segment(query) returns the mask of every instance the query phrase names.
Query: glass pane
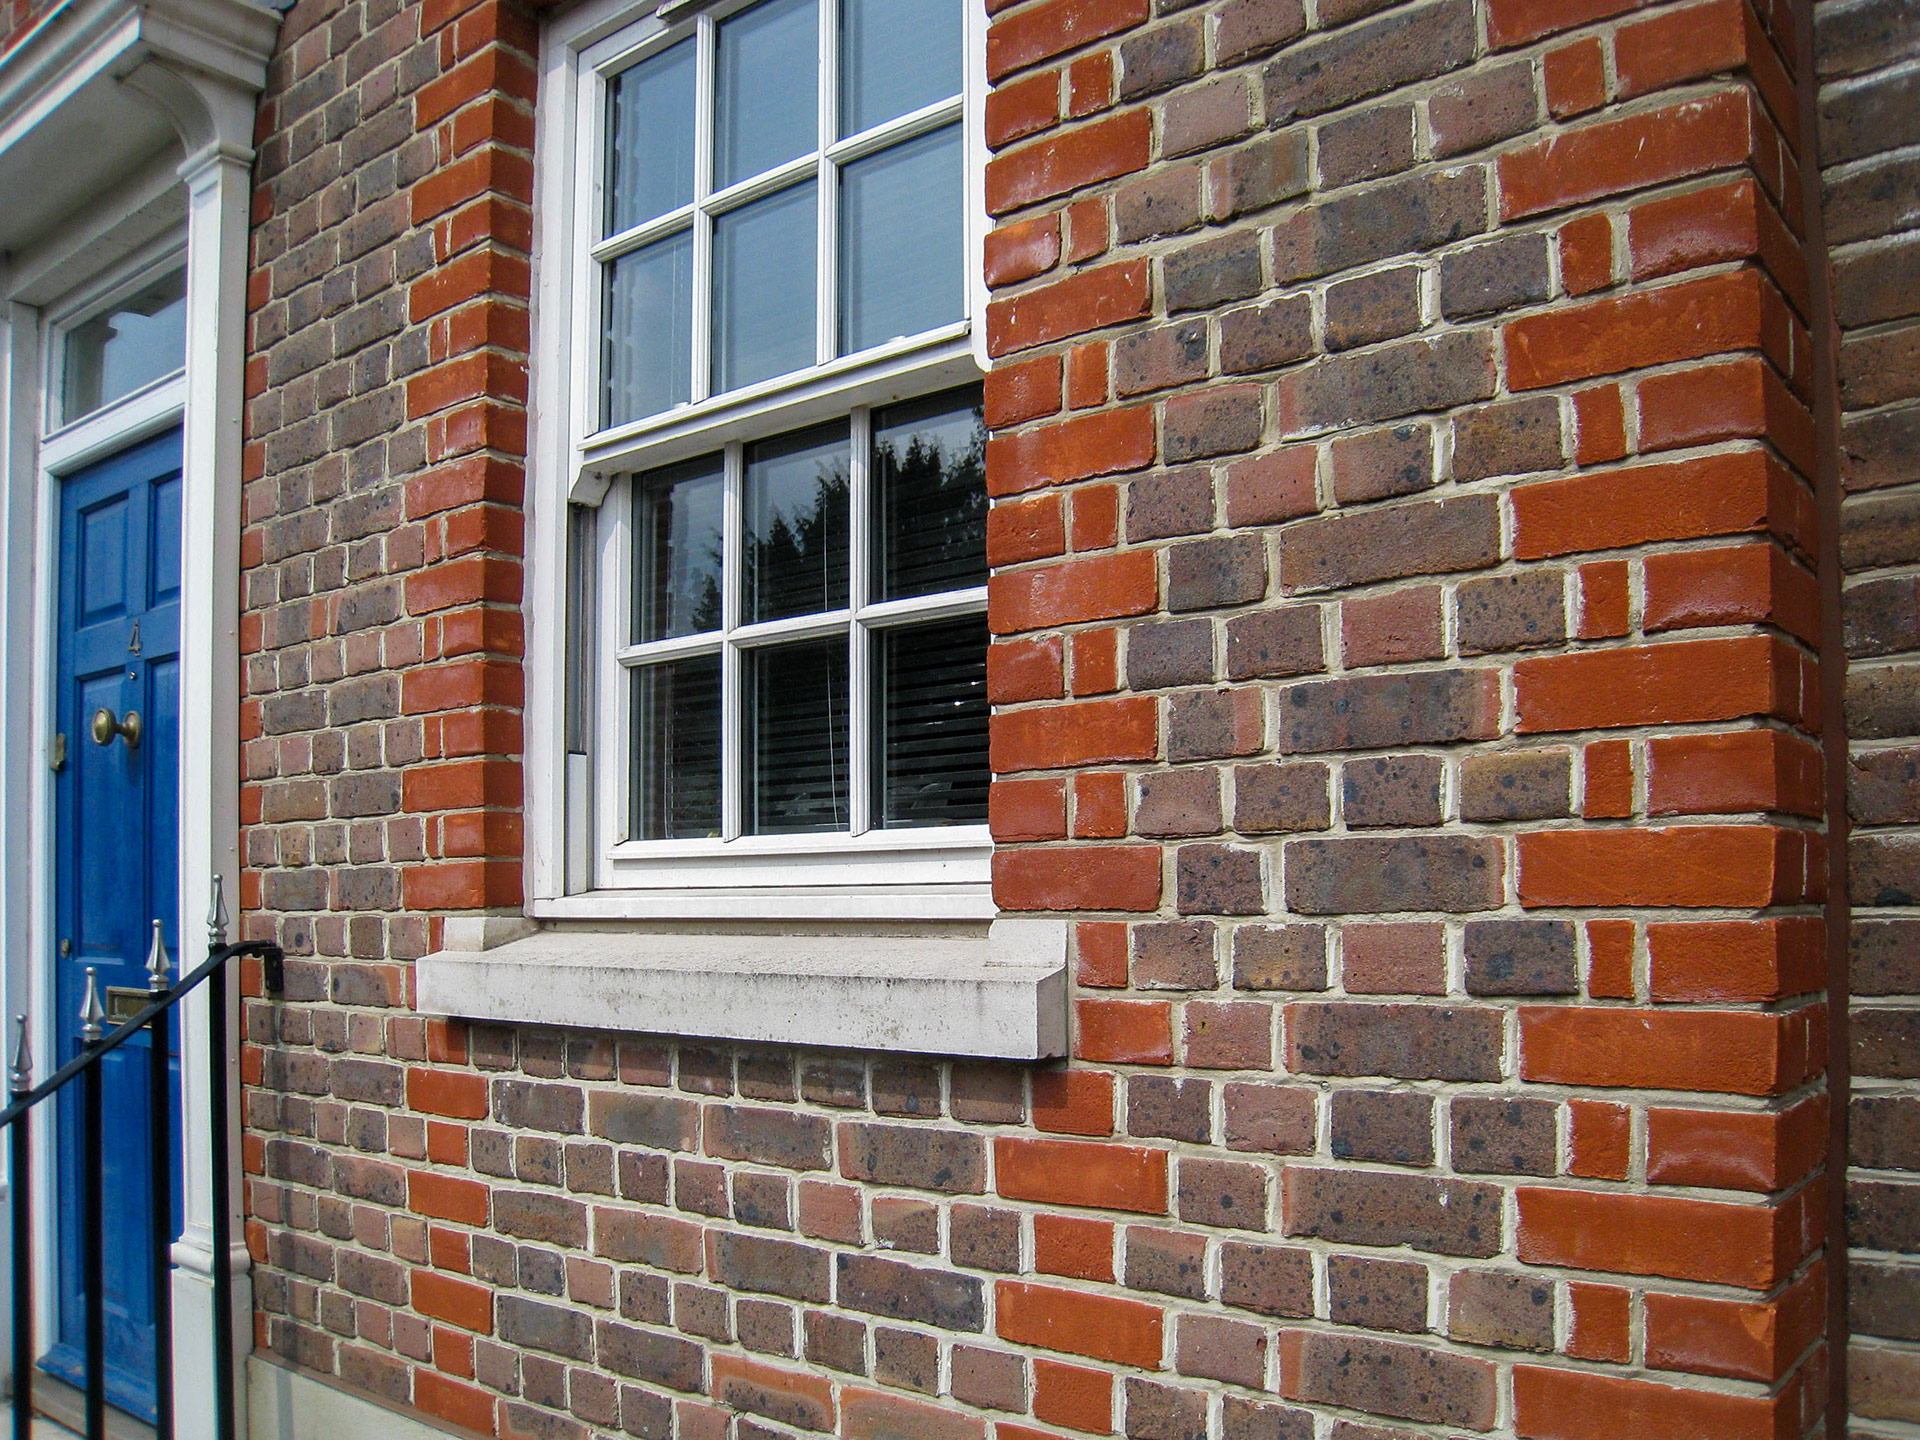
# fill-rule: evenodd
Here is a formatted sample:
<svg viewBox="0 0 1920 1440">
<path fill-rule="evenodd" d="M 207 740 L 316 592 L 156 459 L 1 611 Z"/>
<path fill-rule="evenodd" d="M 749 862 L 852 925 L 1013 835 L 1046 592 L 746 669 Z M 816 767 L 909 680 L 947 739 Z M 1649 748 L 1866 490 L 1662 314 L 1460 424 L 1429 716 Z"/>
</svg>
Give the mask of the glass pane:
<svg viewBox="0 0 1920 1440">
<path fill-rule="evenodd" d="M 617 75 L 608 88 L 609 128 L 606 181 L 608 234 L 621 232 L 690 202 L 694 197 L 696 56 L 691 39 L 678 43 Z"/>
<path fill-rule="evenodd" d="M 641 477 L 636 483 L 634 630 L 633 640 L 639 643 L 718 630 L 722 623 L 724 465 L 720 456 L 710 456 Z"/>
<path fill-rule="evenodd" d="M 841 353 L 849 353 L 961 319 L 964 305 L 963 159 L 960 127 L 950 126 L 847 165 L 841 173 Z"/>
<path fill-rule="evenodd" d="M 630 839 L 703 838 L 720 834 L 721 778 L 721 672 L 719 656 L 710 654 L 635 669 Z"/>
<path fill-rule="evenodd" d="M 885 630 L 877 635 L 877 716 L 874 771 L 879 790 L 875 810 L 876 824 L 883 828 L 915 825 L 979 823 L 986 819 L 988 777 L 988 712 L 985 671 L 987 632 L 984 616 Z"/>
<path fill-rule="evenodd" d="M 714 232 L 713 389 L 721 393 L 811 365 L 815 360 L 815 182 L 810 180 L 718 217 Z"/>
<path fill-rule="evenodd" d="M 745 470 L 745 586 L 747 623 L 836 609 L 848 605 L 848 484 L 850 447 L 847 426 L 837 423 L 747 446 Z"/>
<path fill-rule="evenodd" d="M 603 425 L 613 426 L 657 414 L 691 399 L 692 364 L 691 355 L 693 241 L 687 230 L 614 259 L 606 271 Z"/>
<path fill-rule="evenodd" d="M 70 421 L 118 400 L 152 382 L 182 369 L 185 357 L 185 274 L 183 269 L 162 277 L 106 312 L 76 326 L 67 334 L 64 353 L 63 418 Z"/>
<path fill-rule="evenodd" d="M 872 478 L 878 522 L 877 599 L 890 600 L 985 584 L 985 535 L 987 500 L 984 478 L 985 429 L 979 391 L 974 389 L 877 411 L 874 417 Z"/>
<path fill-rule="evenodd" d="M 955 0 L 842 0 L 840 54 L 841 106 L 839 136 L 846 137 L 960 92 L 962 85 L 962 8 Z"/>
<path fill-rule="evenodd" d="M 718 109 L 715 139 L 716 190 L 744 180 L 817 148 L 818 20 L 816 0 L 768 0 L 720 24 L 718 47 Z"/>
<path fill-rule="evenodd" d="M 763 834 L 846 829 L 848 825 L 847 644 L 843 637 L 747 651 L 750 745 L 748 795 L 750 833 Z"/>
</svg>

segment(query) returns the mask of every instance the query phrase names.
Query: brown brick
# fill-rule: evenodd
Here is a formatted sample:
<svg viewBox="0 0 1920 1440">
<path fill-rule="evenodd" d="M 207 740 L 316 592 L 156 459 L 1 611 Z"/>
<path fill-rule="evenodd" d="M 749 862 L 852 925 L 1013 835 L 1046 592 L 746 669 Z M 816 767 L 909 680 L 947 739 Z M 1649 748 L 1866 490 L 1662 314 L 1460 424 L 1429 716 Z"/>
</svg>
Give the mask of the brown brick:
<svg viewBox="0 0 1920 1440">
<path fill-rule="evenodd" d="M 1206 619 L 1135 625 L 1126 631 L 1127 655 L 1126 670 L 1129 690 L 1139 691 L 1211 682 L 1214 677 L 1213 642 L 1213 621 Z"/>
<path fill-rule="evenodd" d="M 1309 1317 L 1313 1312 L 1313 1269 L 1311 1253 L 1300 1248 L 1229 1242 L 1220 1249 L 1221 1302 L 1227 1305 L 1265 1315 L 1290 1318 Z"/>
<path fill-rule="evenodd" d="M 1492 909 L 1502 903 L 1504 884 L 1503 852 L 1499 841 L 1485 837 L 1436 834 L 1393 838 L 1343 837 L 1289 841 L 1285 847 L 1286 904 L 1301 914 L 1367 914 L 1430 910 L 1461 912 Z"/>
<path fill-rule="evenodd" d="M 1225 625 L 1227 678 L 1238 680 L 1313 673 L 1325 665 L 1321 606 L 1290 605 L 1230 618 Z"/>
<path fill-rule="evenodd" d="M 1453 475 L 1456 479 L 1471 480 L 1557 469 L 1565 463 L 1559 402 L 1554 397 L 1536 396 L 1484 406 L 1463 413 L 1454 419 Z"/>
<path fill-rule="evenodd" d="M 1412 105 L 1390 104 L 1340 115 L 1318 127 L 1317 136 L 1321 185 L 1329 189 L 1409 169 L 1414 161 L 1415 133 L 1415 111 Z"/>
<path fill-rule="evenodd" d="M 1349 268 L 1420 253 L 1487 229 L 1485 179 L 1478 169 L 1401 177 L 1314 204 L 1295 213 L 1275 229 L 1275 282 L 1281 285 L 1319 277 Z"/>
<path fill-rule="evenodd" d="M 1273 990 L 1322 991 L 1327 985 L 1326 931 L 1318 925 L 1240 926 L 1235 932 L 1233 953 L 1234 983 L 1237 988 L 1256 991 Z"/>
<path fill-rule="evenodd" d="M 1289 437 L 1449 408 L 1494 394 L 1494 369 L 1489 336 L 1475 332 L 1453 332 L 1433 338 L 1411 338 L 1350 354 L 1334 355 L 1280 377 L 1274 388 L 1274 417 L 1280 433 Z"/>
<path fill-rule="evenodd" d="M 1456 1171 L 1464 1173 L 1551 1175 L 1557 1172 L 1557 1107 L 1549 1101 L 1457 1095 L 1450 1104 L 1452 1164 Z"/>
<path fill-rule="evenodd" d="M 1409 755 L 1350 760 L 1342 767 L 1342 818 L 1349 828 L 1430 826 L 1440 824 L 1443 765 L 1437 756 Z"/>
<path fill-rule="evenodd" d="M 1179 1318 L 1175 1344 L 1175 1369 L 1182 1375 L 1219 1380 L 1256 1389 L 1265 1389 L 1267 1337 L 1262 1327 L 1215 1316 L 1188 1314 Z"/>
<path fill-rule="evenodd" d="M 1457 631 L 1461 654 L 1493 653 L 1563 643 L 1567 633 L 1564 596 L 1565 584 L 1561 572 L 1534 570 L 1515 575 L 1494 576 L 1462 582 L 1456 596 Z"/>
<path fill-rule="evenodd" d="M 1222 826 L 1219 773 L 1211 768 L 1152 773 L 1140 777 L 1133 826 L 1134 834 L 1157 837 L 1185 837 L 1218 833 Z"/>
<path fill-rule="evenodd" d="M 1424 1265 L 1360 1256 L 1330 1256 L 1327 1265 L 1329 1320 L 1336 1324 L 1350 1325 L 1369 1330 L 1420 1334 L 1427 1329 L 1428 1273 Z"/>
<path fill-rule="evenodd" d="M 1256 851 L 1216 844 L 1192 844 L 1179 847 L 1175 862 L 1176 904 L 1181 914 L 1228 915 L 1258 915 L 1266 909 L 1260 854 Z"/>
<path fill-rule="evenodd" d="M 1310 1154 L 1316 1145 L 1314 1092 L 1306 1087 L 1249 1083 L 1231 1083 L 1224 1087 L 1225 1145 L 1231 1150 L 1280 1154 Z"/>
<path fill-rule="evenodd" d="M 1378 1075 L 1401 1079 L 1499 1080 L 1504 1042 L 1503 1012 L 1433 1005 L 1300 1002 L 1288 1006 L 1285 1020 L 1290 1067 L 1301 1073 L 1358 1077 Z"/>
<path fill-rule="evenodd" d="M 1440 300 L 1442 312 L 1448 319 L 1457 320 L 1541 303 L 1549 297 L 1549 238 L 1543 233 L 1510 235 L 1445 254 L 1440 265 Z"/>
<path fill-rule="evenodd" d="M 1259 1231 L 1267 1230 L 1267 1169 L 1260 1164 L 1184 1157 L 1178 1167 L 1175 1194 L 1178 1216 L 1182 1223 Z"/>
<path fill-rule="evenodd" d="M 910 1125 L 848 1124 L 841 1126 L 839 1146 L 841 1173 L 850 1179 L 884 1185 L 958 1193 L 982 1193 L 985 1181 L 985 1146 L 980 1136 L 965 1133 L 936 1131 Z"/>
<path fill-rule="evenodd" d="M 1124 398 L 1139 395 L 1205 378 L 1209 371 L 1206 322 L 1195 319 L 1131 331 L 1117 338 L 1113 345 L 1115 391 Z"/>
<path fill-rule="evenodd" d="M 1125 1283 L 1134 1289 L 1198 1299 L 1206 1293 L 1205 1270 L 1206 1237 L 1160 1228 L 1128 1227 L 1125 1238 Z"/>
<path fill-rule="evenodd" d="M 1126 1422 L 1125 1433 L 1129 1440 L 1206 1440 L 1208 1403 L 1205 1393 L 1187 1390 L 1129 1375 L 1125 1385 Z"/>
<path fill-rule="evenodd" d="M 1345 28 L 1293 46 L 1265 72 L 1267 114 L 1272 125 L 1300 116 L 1321 114 L 1373 95 L 1462 66 L 1472 59 L 1476 49 L 1476 29 L 1471 5 L 1464 0 L 1438 0 L 1364 24 Z"/>
<path fill-rule="evenodd" d="M 1288 131 L 1250 141 L 1235 148 L 1210 167 L 1214 212 L 1223 217 L 1233 217 L 1266 208 L 1301 194 L 1308 188 L 1307 145 L 1304 132 Z"/>
<path fill-rule="evenodd" d="M 1005 1273 L 1016 1273 L 1020 1266 L 1020 1218 L 1011 1211 L 988 1207 L 956 1204 L 950 1213 L 950 1257 L 956 1265 Z"/>
<path fill-rule="evenodd" d="M 1436 159 L 1476 150 L 1522 133 L 1537 121 L 1538 111 L 1531 61 L 1494 66 L 1481 65 L 1434 91 L 1427 103 L 1432 152 Z"/>
<path fill-rule="evenodd" d="M 1315 1432 L 1313 1415 L 1307 1411 L 1249 1400 L 1241 1396 L 1229 1394 L 1222 1404 L 1222 1440 L 1312 1440 Z"/>
<path fill-rule="evenodd" d="M 1328 351 L 1347 350 L 1412 333 L 1421 327 L 1420 276 L 1417 267 L 1405 266 L 1370 273 L 1328 286 L 1325 295 L 1325 341 Z"/>
<path fill-rule="evenodd" d="M 1570 995 L 1578 992 L 1577 949 L 1573 925 L 1567 921 L 1513 920 L 1470 921 L 1464 928 L 1467 991 L 1477 995 Z"/>
<path fill-rule="evenodd" d="M 879 1257 L 842 1254 L 836 1257 L 837 1293 L 840 1305 L 887 1318 L 929 1325 L 942 1329 L 978 1333 L 984 1326 L 983 1282 L 973 1277 L 908 1265 Z"/>
<path fill-rule="evenodd" d="M 821 1304 L 831 1297 L 828 1253 L 812 1246 L 768 1237 L 728 1232 L 711 1232 L 708 1239 L 710 1271 L 715 1280 L 731 1289 L 779 1295 Z"/>
<path fill-rule="evenodd" d="M 1570 755 L 1564 748 L 1499 752 L 1465 757 L 1460 766 L 1460 812 L 1463 820 L 1490 822 L 1545 819 L 1566 816 L 1570 811 Z"/>
<path fill-rule="evenodd" d="M 1433 1098 L 1422 1094 L 1341 1089 L 1330 1096 L 1330 1152 L 1337 1159 L 1420 1166 L 1431 1165 L 1434 1153 Z"/>
<path fill-rule="evenodd" d="M 1403 1419 L 1486 1430 L 1492 1427 L 1495 1410 L 1495 1372 L 1492 1364 L 1403 1343 L 1327 1334 L 1289 1332 L 1282 1334 L 1283 1372 L 1290 1378 L 1284 1389 L 1292 1399 L 1338 1405 Z"/>
<path fill-rule="evenodd" d="M 1497 731 L 1499 695 L 1497 676 L 1490 670 L 1453 670 L 1400 673 L 1303 682 L 1283 687 L 1278 696 L 1280 722 L 1277 746 L 1282 753 L 1313 753 L 1490 738 Z"/>
<path fill-rule="evenodd" d="M 1317 762 L 1239 766 L 1234 769 L 1234 826 L 1245 834 L 1266 834 L 1323 830 L 1331 826 L 1329 767 Z"/>
<path fill-rule="evenodd" d="M 1212 1083 L 1203 1079 L 1178 1079 L 1164 1076 L 1134 1075 L 1127 1077 L 1127 1134 L 1139 1138 L 1162 1138 L 1204 1144 L 1212 1137 Z"/>
<path fill-rule="evenodd" d="M 1114 203 L 1115 239 L 1124 244 L 1191 232 L 1200 225 L 1201 173 L 1198 165 L 1159 170 L 1123 186 L 1116 192 Z"/>
<path fill-rule="evenodd" d="M 1328 447 L 1334 494 L 1339 503 L 1348 505 L 1412 494 L 1431 488 L 1435 482 L 1431 428 L 1424 423 L 1408 423 L 1338 438 Z"/>
<path fill-rule="evenodd" d="M 1448 1335 L 1464 1343 L 1550 1353 L 1554 1343 L 1554 1300 L 1552 1283 L 1540 1276 L 1464 1271 L 1456 1273 L 1450 1282 Z"/>
<path fill-rule="evenodd" d="M 1281 549 L 1281 581 L 1291 591 L 1326 589 L 1425 574 L 1441 574 L 1486 568 L 1498 562 L 1500 541 L 1497 505 L 1491 496 L 1473 495 L 1447 500 L 1417 501 L 1306 520 L 1291 529 Z"/>
<path fill-rule="evenodd" d="M 1312 1237 L 1343 1244 L 1396 1245 L 1442 1254 L 1481 1258 L 1499 1253 L 1502 1244 L 1501 1189 L 1493 1185 L 1443 1180 L 1417 1175 L 1293 1167 L 1285 1171 L 1283 1208 L 1286 1235 Z"/>
<path fill-rule="evenodd" d="M 1220 369 L 1227 374 L 1244 374 L 1277 369 L 1308 357 L 1313 351 L 1311 303 L 1306 295 L 1293 295 L 1221 312 L 1218 317 Z"/>
</svg>

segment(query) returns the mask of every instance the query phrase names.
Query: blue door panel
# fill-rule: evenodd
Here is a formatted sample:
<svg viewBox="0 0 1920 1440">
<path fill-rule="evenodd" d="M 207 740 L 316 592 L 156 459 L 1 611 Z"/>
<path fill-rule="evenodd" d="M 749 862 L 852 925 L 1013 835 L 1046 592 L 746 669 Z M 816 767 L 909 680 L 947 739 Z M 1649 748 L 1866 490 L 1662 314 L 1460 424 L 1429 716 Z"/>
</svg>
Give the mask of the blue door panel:
<svg viewBox="0 0 1920 1440">
<path fill-rule="evenodd" d="M 102 987 L 147 988 L 145 963 L 153 919 L 159 919 L 177 976 L 178 663 L 181 483 L 178 431 L 142 443 L 68 478 L 62 486 L 55 724 L 66 736 L 68 764 L 56 779 L 56 949 L 54 965 L 60 1062 L 78 1053 L 86 967 L 95 967 Z M 149 1420 L 154 1414 L 154 1283 L 150 1268 L 154 1226 L 148 1199 L 148 1037 L 141 1035 L 109 1056 L 102 1067 L 106 1151 L 102 1157 L 107 1242 L 104 1295 L 108 1399 L 117 1406 Z M 84 1380 L 82 1341 L 87 1299 L 81 1292 L 79 1102 L 71 1086 L 56 1110 L 59 1200 L 58 1331 L 42 1365 L 76 1385 Z M 118 720 L 137 710 L 144 726 L 139 746 L 95 744 L 90 731 L 93 714 L 104 707 Z M 177 1030 L 169 1038 L 174 1134 L 179 1134 Z M 181 1204 L 176 1179 L 166 1234 L 178 1236 Z"/>
</svg>

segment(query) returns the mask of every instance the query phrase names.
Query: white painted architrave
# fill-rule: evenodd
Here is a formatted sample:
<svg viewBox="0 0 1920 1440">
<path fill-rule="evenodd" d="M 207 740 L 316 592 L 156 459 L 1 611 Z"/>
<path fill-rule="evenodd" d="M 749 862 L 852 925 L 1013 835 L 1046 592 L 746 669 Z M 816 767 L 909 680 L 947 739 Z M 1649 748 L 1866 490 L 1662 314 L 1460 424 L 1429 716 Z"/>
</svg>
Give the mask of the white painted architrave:
<svg viewBox="0 0 1920 1440">
<path fill-rule="evenodd" d="M 6 868 L 0 889 L 8 1010 L 47 1013 L 40 985 L 50 941 L 51 801 L 44 756 L 49 734 L 53 490 L 60 472 L 179 417 L 183 435 L 179 888 L 182 958 L 193 964 L 206 938 L 201 925 L 214 873 L 237 878 L 240 475 L 252 122 L 280 16 L 248 0 L 71 0 L 51 9 L 0 61 L 0 249 L 11 256 L 0 280 L 5 305 L 4 488 L 0 508 L 0 631 L 7 663 L 0 675 L 0 726 L 32 741 L 0 753 L 0 853 L 26 860 Z M 140 393 L 96 421 L 45 436 L 47 369 L 42 340 L 49 305 L 160 236 L 185 231 L 188 313 L 184 379 Z M 208 1064 L 204 1006 L 186 1005 L 182 1025 L 186 1228 L 174 1251 L 175 1419 L 182 1440 L 212 1434 L 210 1189 L 205 1185 Z M 237 1274 L 235 1344 L 251 1349 L 251 1299 L 240 1216 L 239 1105 L 230 1102 L 234 1246 L 223 1260 Z M 237 1045 L 227 1056 L 230 1096 L 237 1101 Z M 44 1132 L 37 1140 L 40 1177 L 52 1175 Z"/>
</svg>

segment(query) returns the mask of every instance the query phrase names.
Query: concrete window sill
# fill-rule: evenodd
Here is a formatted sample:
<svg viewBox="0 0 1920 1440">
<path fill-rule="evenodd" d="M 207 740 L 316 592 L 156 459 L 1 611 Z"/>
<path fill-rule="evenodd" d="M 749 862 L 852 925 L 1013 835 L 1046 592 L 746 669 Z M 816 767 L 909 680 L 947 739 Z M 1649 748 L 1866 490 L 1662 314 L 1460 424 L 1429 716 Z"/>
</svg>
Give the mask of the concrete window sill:
<svg viewBox="0 0 1920 1440">
<path fill-rule="evenodd" d="M 502 1022 L 577 1027 L 697 1038 L 1010 1059 L 1038 1059 L 1065 1054 L 1067 1046 L 1067 925 L 1061 920 L 1001 919 L 968 932 L 865 934 L 688 934 L 636 928 L 547 925 L 491 918 L 447 921 L 444 948 L 416 962 L 416 1004 L 423 1014 Z"/>
</svg>

